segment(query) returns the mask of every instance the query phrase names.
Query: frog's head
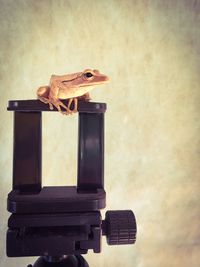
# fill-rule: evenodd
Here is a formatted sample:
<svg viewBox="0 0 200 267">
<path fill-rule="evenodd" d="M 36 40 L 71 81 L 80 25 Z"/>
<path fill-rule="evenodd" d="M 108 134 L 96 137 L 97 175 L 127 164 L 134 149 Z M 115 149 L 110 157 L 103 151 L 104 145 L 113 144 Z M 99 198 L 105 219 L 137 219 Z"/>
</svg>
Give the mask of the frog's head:
<svg viewBox="0 0 200 267">
<path fill-rule="evenodd" d="M 107 83 L 109 80 L 108 76 L 107 76 L 103 74 L 102 74 L 97 70 L 86 69 L 82 74 L 82 78 L 85 84 L 87 85 L 91 84 L 92 85 L 96 85 L 100 84 Z"/>
<path fill-rule="evenodd" d="M 96 70 L 87 69 L 82 72 L 79 73 L 76 79 L 73 80 L 73 85 L 77 87 L 86 87 L 98 85 L 106 83 L 110 80 L 109 79 L 106 75 L 102 74 L 97 70 Z"/>
</svg>

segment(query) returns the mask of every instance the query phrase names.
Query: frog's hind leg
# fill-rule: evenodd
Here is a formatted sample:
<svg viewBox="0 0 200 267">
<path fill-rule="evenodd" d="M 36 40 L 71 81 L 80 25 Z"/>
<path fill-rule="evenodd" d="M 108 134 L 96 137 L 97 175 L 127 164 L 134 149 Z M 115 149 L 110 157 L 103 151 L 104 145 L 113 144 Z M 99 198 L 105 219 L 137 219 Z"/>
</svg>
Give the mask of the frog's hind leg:
<svg viewBox="0 0 200 267">
<path fill-rule="evenodd" d="M 53 110 L 53 106 L 49 99 L 47 98 L 38 96 L 38 99 L 42 102 L 46 104 L 50 104 L 49 105 L 50 110 Z"/>
<path fill-rule="evenodd" d="M 37 91 L 37 95 L 39 100 L 44 103 L 47 104 L 49 104 L 49 108 L 52 110 L 53 110 L 53 106 L 50 100 L 49 99 L 49 95 L 50 87 L 48 86 L 41 86 L 43 87 L 39 87 Z"/>
</svg>

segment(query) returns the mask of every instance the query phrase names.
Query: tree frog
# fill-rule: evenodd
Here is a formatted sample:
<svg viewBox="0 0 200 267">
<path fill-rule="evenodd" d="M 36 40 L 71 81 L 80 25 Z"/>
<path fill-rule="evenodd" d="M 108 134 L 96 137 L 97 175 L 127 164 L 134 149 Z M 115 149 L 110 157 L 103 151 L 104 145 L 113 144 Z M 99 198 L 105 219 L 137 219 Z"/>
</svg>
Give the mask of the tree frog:
<svg viewBox="0 0 200 267">
<path fill-rule="evenodd" d="M 52 110 L 54 105 L 62 114 L 70 114 L 77 111 L 78 105 L 78 98 L 86 101 L 90 100 L 89 92 L 94 86 L 103 84 L 108 82 L 109 78 L 105 75 L 96 70 L 87 69 L 82 72 L 75 73 L 71 74 L 61 75 L 51 75 L 49 86 L 43 86 L 38 88 L 37 93 L 38 99 L 44 103 L 49 104 L 49 108 Z M 69 99 L 67 107 L 61 100 L 62 99 Z M 72 110 L 69 108 L 74 100 L 74 109 Z M 60 110 L 62 106 L 66 110 L 64 111 Z"/>
</svg>

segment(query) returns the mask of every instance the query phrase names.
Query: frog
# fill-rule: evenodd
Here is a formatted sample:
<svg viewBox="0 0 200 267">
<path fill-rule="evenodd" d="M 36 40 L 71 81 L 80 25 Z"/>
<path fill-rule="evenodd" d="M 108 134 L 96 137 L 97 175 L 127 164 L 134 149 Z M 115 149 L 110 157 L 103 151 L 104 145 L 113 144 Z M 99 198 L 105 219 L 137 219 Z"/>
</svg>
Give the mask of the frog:
<svg viewBox="0 0 200 267">
<path fill-rule="evenodd" d="M 50 110 L 54 110 L 54 107 L 61 113 L 66 115 L 74 113 L 78 111 L 78 100 L 89 101 L 91 100 L 89 92 L 97 85 L 100 85 L 108 82 L 109 78 L 108 76 L 99 72 L 99 70 L 85 69 L 84 71 L 70 74 L 60 75 L 51 75 L 50 81 L 48 86 L 42 86 L 37 89 L 37 95 L 38 99 L 44 103 L 49 105 Z M 68 98 L 68 102 L 67 106 L 60 100 L 67 100 Z M 74 101 L 74 108 L 70 110 L 70 108 Z"/>
</svg>

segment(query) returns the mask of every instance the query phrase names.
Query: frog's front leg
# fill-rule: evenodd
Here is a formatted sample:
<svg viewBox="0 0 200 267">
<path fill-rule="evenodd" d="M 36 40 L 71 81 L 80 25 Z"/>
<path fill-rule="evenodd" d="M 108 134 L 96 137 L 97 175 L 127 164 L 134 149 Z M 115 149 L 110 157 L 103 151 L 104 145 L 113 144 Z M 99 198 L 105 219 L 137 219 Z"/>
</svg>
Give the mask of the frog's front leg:
<svg viewBox="0 0 200 267">
<path fill-rule="evenodd" d="M 78 100 L 83 100 L 87 102 L 89 102 L 91 99 L 89 93 L 87 93 L 83 95 L 78 97 L 72 98 L 69 99 L 68 104 L 68 108 L 74 113 L 76 113 L 78 110 Z M 74 100 L 74 108 L 72 111 L 70 108 L 71 105 Z"/>
<path fill-rule="evenodd" d="M 78 110 L 78 102 L 77 98 L 70 98 L 68 103 L 68 107 L 71 111 L 71 112 L 76 113 Z M 70 108 L 71 105 L 74 100 L 74 109 L 72 110 Z"/>
<path fill-rule="evenodd" d="M 72 112 L 63 102 L 58 99 L 57 100 L 53 100 L 53 103 L 51 99 L 51 102 L 58 110 L 60 112 L 63 114 L 67 115 L 72 113 Z M 61 107 L 63 107 L 66 111 L 61 110 Z"/>
<path fill-rule="evenodd" d="M 92 99 L 91 98 L 88 92 L 83 95 L 79 97 L 78 98 L 78 99 L 83 100 L 87 102 L 88 102 Z"/>
<path fill-rule="evenodd" d="M 71 111 L 75 113 L 76 112 L 78 111 L 78 99 L 83 100 L 87 102 L 89 102 L 91 99 L 89 93 L 87 93 L 79 97 L 74 98 L 70 98 L 68 103 L 68 107 Z M 70 108 L 71 105 L 74 100 L 74 108 L 72 111 Z"/>
</svg>

